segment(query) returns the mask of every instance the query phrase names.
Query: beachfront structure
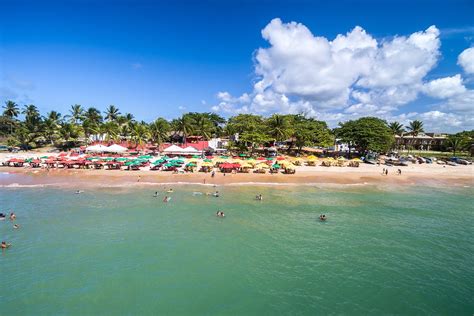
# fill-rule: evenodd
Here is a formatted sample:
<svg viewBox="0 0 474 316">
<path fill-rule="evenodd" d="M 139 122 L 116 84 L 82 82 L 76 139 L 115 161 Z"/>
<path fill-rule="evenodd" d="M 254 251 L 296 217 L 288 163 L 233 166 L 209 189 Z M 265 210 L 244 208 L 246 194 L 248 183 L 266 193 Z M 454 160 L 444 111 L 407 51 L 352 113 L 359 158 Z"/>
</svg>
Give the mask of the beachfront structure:
<svg viewBox="0 0 474 316">
<path fill-rule="evenodd" d="M 444 146 L 447 139 L 447 135 L 439 133 L 418 133 L 416 136 L 411 133 L 405 133 L 401 135 L 395 135 L 395 147 L 402 150 L 408 149 L 425 150 L 442 150 Z"/>
</svg>

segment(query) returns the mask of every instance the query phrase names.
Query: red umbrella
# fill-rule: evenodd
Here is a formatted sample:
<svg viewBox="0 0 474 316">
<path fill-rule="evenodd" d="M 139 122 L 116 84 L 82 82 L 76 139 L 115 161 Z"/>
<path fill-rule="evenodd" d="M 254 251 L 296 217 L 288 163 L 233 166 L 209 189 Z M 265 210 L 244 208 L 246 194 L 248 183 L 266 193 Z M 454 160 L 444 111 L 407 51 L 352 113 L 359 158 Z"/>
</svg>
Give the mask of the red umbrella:
<svg viewBox="0 0 474 316">
<path fill-rule="evenodd" d="M 277 160 L 281 161 L 279 160 L 285 160 L 285 158 L 281 156 L 278 156 L 280 157 L 277 157 Z"/>
<path fill-rule="evenodd" d="M 61 156 L 67 156 L 67 153 L 66 152 L 62 152 L 58 155 Z"/>
<path fill-rule="evenodd" d="M 257 160 L 267 160 L 263 157 L 258 157 Z"/>
</svg>

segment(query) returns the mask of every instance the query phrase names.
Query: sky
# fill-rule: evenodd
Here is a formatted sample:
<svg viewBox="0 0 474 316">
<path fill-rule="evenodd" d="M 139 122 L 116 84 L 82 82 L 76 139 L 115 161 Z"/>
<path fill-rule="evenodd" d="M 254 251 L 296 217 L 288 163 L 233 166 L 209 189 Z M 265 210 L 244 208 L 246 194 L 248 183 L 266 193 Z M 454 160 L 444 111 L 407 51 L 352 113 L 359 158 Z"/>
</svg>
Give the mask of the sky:
<svg viewBox="0 0 474 316">
<path fill-rule="evenodd" d="M 332 128 L 344 121 L 370 115 L 405 124 L 414 119 L 422 119 L 428 132 L 454 132 L 474 128 L 474 4 L 473 0 L 427 1 L 162 1 L 89 0 L 51 1 L 0 0 L 1 17 L 0 22 L 0 103 L 10 99 L 21 105 L 34 104 L 44 113 L 54 110 L 67 114 L 72 104 L 104 109 L 113 103 L 123 113 L 132 112 L 138 120 L 152 121 L 158 117 L 170 119 L 190 111 L 215 112 L 227 117 L 241 113 L 254 113 L 267 116 L 276 113 L 301 113 L 327 121 Z"/>
</svg>

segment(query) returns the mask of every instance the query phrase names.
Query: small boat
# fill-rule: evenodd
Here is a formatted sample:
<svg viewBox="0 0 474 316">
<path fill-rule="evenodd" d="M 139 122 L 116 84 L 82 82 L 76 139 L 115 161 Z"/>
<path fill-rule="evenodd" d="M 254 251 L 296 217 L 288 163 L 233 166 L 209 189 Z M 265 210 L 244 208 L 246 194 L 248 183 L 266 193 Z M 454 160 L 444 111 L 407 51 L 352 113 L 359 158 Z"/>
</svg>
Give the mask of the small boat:
<svg viewBox="0 0 474 316">
<path fill-rule="evenodd" d="M 450 166 L 458 166 L 458 164 L 454 163 L 456 162 L 448 161 L 446 164 Z"/>
</svg>

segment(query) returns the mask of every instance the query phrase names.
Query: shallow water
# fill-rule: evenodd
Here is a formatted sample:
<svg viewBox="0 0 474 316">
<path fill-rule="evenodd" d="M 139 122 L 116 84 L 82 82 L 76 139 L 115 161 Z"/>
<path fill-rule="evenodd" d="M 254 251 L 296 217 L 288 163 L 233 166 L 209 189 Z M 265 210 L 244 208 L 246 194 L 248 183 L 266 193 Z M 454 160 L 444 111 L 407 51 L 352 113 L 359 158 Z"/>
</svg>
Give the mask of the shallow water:
<svg viewBox="0 0 474 316">
<path fill-rule="evenodd" d="M 444 189 L 415 187 L 384 189 L 367 186 L 309 187 L 289 187 L 230 186 L 217 188 L 222 195 L 218 198 L 193 193 L 213 190 L 202 186 L 176 186 L 170 203 L 162 203 L 165 187 L 89 189 L 79 196 L 70 191 L 51 188 L 0 188 L 0 208 L 15 210 L 21 228 L 15 231 L 9 221 L 0 222 L 0 237 L 14 245 L 0 255 L 0 314 L 174 314 L 242 315 L 273 314 L 442 314 L 471 315 L 474 310 L 474 283 L 473 188 Z M 226 218 L 216 218 L 215 213 L 219 209 L 225 210 Z M 319 222 L 318 217 L 323 211 L 329 218 L 327 222 Z M 264 202 L 254 201 L 256 193 L 264 194 Z M 159 199 L 152 196 L 155 190 L 161 191 Z"/>
</svg>

